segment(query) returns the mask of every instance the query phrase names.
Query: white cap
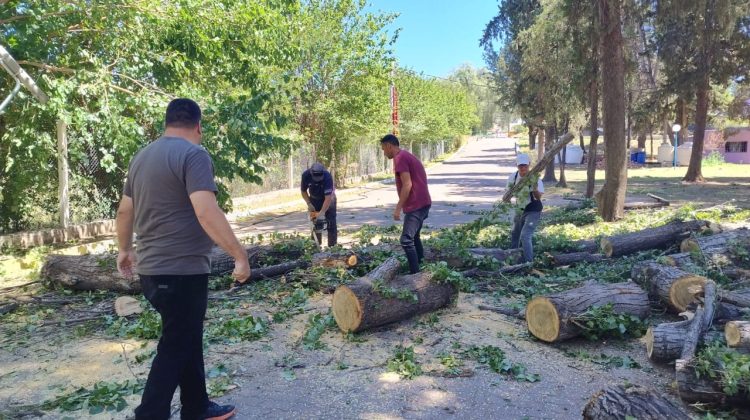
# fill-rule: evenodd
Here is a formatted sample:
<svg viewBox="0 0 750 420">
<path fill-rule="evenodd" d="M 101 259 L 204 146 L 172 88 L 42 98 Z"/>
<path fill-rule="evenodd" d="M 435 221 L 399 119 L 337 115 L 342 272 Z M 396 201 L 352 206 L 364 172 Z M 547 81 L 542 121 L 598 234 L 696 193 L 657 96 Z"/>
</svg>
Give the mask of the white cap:
<svg viewBox="0 0 750 420">
<path fill-rule="evenodd" d="M 521 153 L 516 156 L 516 165 L 529 165 L 530 163 L 530 159 L 528 155 L 526 154 Z"/>
</svg>

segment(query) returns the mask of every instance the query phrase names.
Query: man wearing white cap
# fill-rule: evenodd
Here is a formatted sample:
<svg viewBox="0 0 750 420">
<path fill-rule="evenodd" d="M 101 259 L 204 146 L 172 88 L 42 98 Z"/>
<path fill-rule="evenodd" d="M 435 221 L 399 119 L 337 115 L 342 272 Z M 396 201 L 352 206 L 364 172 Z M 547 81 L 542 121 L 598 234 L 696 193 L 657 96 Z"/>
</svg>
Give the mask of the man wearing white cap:
<svg viewBox="0 0 750 420">
<path fill-rule="evenodd" d="M 525 182 L 529 187 L 521 189 L 515 196 L 516 200 L 516 210 L 511 237 L 511 248 L 519 248 L 519 243 L 523 249 L 524 258 L 526 262 L 531 262 L 534 256 L 533 252 L 532 237 L 540 218 L 543 207 L 541 197 L 544 191 L 544 185 L 537 175 L 529 175 L 529 169 L 530 159 L 528 155 L 521 153 L 516 158 L 518 170 L 509 176 L 506 187 L 508 189 L 512 188 L 516 183 Z M 524 177 L 533 176 L 533 179 L 527 181 Z"/>
<path fill-rule="evenodd" d="M 315 162 L 308 170 L 304 171 L 301 177 L 301 194 L 306 203 L 314 223 L 318 223 L 319 215 L 323 215 L 327 223 L 328 245 L 330 247 L 336 245 L 337 241 L 336 203 L 335 186 L 332 176 L 321 163 Z M 322 238 L 316 232 L 316 238 L 319 245 L 322 241 Z"/>
</svg>

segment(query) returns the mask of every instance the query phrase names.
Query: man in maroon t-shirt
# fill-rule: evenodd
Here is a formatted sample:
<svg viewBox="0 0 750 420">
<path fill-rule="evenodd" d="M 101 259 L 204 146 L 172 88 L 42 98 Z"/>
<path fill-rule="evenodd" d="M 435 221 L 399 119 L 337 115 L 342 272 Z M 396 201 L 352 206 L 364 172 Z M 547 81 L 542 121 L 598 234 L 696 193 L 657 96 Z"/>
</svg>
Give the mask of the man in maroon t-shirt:
<svg viewBox="0 0 750 420">
<path fill-rule="evenodd" d="M 399 200 L 393 213 L 393 220 L 400 220 L 402 209 L 405 214 L 403 228 L 400 241 L 408 260 L 411 274 L 419 273 L 419 264 L 424 256 L 423 248 L 420 238 L 420 234 L 423 222 L 428 216 L 431 205 L 431 200 L 428 188 L 426 172 L 420 160 L 407 151 L 400 149 L 399 140 L 395 135 L 389 134 L 380 139 L 381 148 L 388 159 L 393 159 L 396 184 Z"/>
</svg>

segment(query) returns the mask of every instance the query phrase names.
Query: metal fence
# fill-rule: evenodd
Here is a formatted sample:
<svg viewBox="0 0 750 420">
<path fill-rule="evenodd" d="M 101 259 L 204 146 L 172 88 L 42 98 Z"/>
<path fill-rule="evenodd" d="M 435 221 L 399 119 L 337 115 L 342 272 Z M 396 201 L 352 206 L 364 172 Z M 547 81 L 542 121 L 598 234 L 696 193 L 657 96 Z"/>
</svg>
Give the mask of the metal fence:
<svg viewBox="0 0 750 420">
<path fill-rule="evenodd" d="M 298 187 L 301 174 L 315 162 L 315 155 L 313 147 L 309 145 L 304 145 L 294 150 L 287 158 L 280 155 L 268 157 L 264 165 L 267 169 L 262 176 L 262 184 L 252 184 L 239 180 L 230 183 L 229 187 L 232 197 L 238 197 Z M 341 167 L 337 169 L 344 172 L 337 174 L 337 179 L 347 181 L 392 170 L 392 162 L 384 156 L 378 144 L 361 143 L 351 149 L 342 160 Z M 431 143 L 407 144 L 403 145 L 404 149 L 409 150 L 423 162 L 431 161 L 443 154 L 452 150 L 454 142 L 446 140 Z"/>
</svg>

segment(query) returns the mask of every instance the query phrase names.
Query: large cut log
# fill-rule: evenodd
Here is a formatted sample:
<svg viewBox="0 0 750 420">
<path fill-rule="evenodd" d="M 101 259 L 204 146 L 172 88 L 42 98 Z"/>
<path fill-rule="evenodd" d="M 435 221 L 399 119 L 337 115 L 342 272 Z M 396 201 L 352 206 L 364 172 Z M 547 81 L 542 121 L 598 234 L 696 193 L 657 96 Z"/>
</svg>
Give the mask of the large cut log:
<svg viewBox="0 0 750 420">
<path fill-rule="evenodd" d="M 547 342 L 561 341 L 581 335 L 582 330 L 577 321 L 587 311 L 592 308 L 611 304 L 614 312 L 620 314 L 631 314 L 644 320 L 650 313 L 648 294 L 636 284 L 632 282 L 628 282 L 612 284 L 601 284 L 590 282 L 581 287 L 546 296 L 539 296 L 532 299 L 526 306 L 526 319 L 529 330 L 535 337 Z"/>
<path fill-rule="evenodd" d="M 725 326 L 725 336 L 727 344 L 730 347 L 750 350 L 750 321 L 730 321 Z"/>
<path fill-rule="evenodd" d="M 660 362 L 672 362 L 680 358 L 685 342 L 686 334 L 691 320 L 677 322 L 663 323 L 655 326 L 649 327 L 643 339 L 645 343 L 648 356 L 650 360 Z M 701 342 L 711 342 L 719 338 L 721 334 L 717 332 L 707 332 L 702 338 Z"/>
<path fill-rule="evenodd" d="M 648 420 L 677 419 L 686 419 L 690 417 L 687 411 L 675 403 L 651 390 L 638 386 L 629 386 L 616 385 L 606 387 L 593 395 L 583 410 L 583 419 L 588 420 L 608 420 L 612 419 L 621 420 L 631 419 Z"/>
<path fill-rule="evenodd" d="M 141 291 L 140 282 L 138 276 L 128 278 L 121 275 L 116 268 L 116 254 L 93 254 L 80 256 L 48 254 L 40 273 L 41 278 L 69 289 L 81 291 L 108 290 L 128 294 L 135 294 Z"/>
<path fill-rule="evenodd" d="M 587 252 L 575 252 L 571 253 L 549 253 L 545 254 L 551 265 L 556 266 L 566 266 L 573 265 L 584 262 L 589 263 L 602 261 L 605 258 L 603 254 L 594 254 Z"/>
<path fill-rule="evenodd" d="M 696 232 L 707 226 L 706 221 L 695 220 L 686 222 L 680 221 L 675 221 L 659 227 L 645 229 L 635 232 L 607 237 L 601 238 L 601 248 L 604 254 L 608 257 L 614 257 L 626 255 L 641 251 L 653 249 L 664 249 L 677 243 L 689 236 L 691 232 Z"/>
<path fill-rule="evenodd" d="M 332 300 L 332 311 L 338 326 L 343 332 L 357 332 L 403 320 L 416 315 L 437 310 L 454 302 L 458 294 L 457 288 L 450 284 L 443 284 L 431 281 L 432 273 L 422 272 L 411 275 L 395 276 L 401 265 L 396 258 L 390 258 L 366 276 L 360 278 L 351 284 L 339 286 L 334 293 Z"/>
<path fill-rule="evenodd" d="M 526 177 L 505 192 L 501 200 L 503 202 L 510 202 L 511 198 L 519 191 L 528 187 L 530 180 L 535 179 L 537 175 L 541 173 L 552 161 L 555 157 L 575 136 L 571 133 L 566 133 L 560 140 L 551 146 L 529 171 Z"/>
<path fill-rule="evenodd" d="M 688 289 L 692 286 L 698 285 L 702 286 L 707 280 L 705 277 L 686 272 L 675 267 L 663 265 L 652 261 L 646 261 L 634 265 L 631 271 L 631 278 L 646 288 L 651 296 L 657 298 L 666 304 L 676 313 L 683 312 L 694 299 L 694 294 Z"/>
<path fill-rule="evenodd" d="M 680 247 L 681 252 L 690 252 L 707 254 L 714 253 L 726 253 L 728 247 L 734 244 L 747 247 L 750 242 L 750 229 L 736 229 L 708 236 L 687 238 L 682 241 Z"/>
<path fill-rule="evenodd" d="M 322 252 L 312 255 L 312 265 L 333 268 L 350 268 L 357 265 L 358 259 L 356 255 L 352 253 L 341 253 Z"/>
<path fill-rule="evenodd" d="M 689 404 L 703 404 L 719 408 L 750 407 L 750 399 L 745 391 L 734 395 L 729 395 L 724 392 L 720 383 L 698 373 L 694 365 L 695 361 L 691 360 L 676 360 L 676 380 L 678 387 L 679 396 L 685 402 Z"/>
</svg>

